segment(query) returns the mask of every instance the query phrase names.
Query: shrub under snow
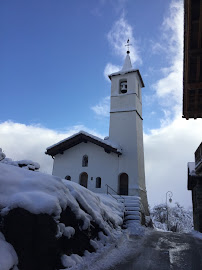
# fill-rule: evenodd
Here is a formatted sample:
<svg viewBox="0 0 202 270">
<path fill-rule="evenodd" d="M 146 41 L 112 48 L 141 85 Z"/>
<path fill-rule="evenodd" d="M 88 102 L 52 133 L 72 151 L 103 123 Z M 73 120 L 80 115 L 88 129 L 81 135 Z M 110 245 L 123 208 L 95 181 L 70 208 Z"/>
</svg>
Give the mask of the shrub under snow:
<svg viewBox="0 0 202 270">
<path fill-rule="evenodd" d="M 151 211 L 151 215 L 154 225 L 157 229 L 160 229 L 165 231 L 182 232 L 189 232 L 192 230 L 193 226 L 193 221 L 192 212 L 183 208 L 179 203 L 176 203 L 175 206 L 167 208 L 166 204 L 161 204 L 154 206 L 152 210 Z"/>
</svg>

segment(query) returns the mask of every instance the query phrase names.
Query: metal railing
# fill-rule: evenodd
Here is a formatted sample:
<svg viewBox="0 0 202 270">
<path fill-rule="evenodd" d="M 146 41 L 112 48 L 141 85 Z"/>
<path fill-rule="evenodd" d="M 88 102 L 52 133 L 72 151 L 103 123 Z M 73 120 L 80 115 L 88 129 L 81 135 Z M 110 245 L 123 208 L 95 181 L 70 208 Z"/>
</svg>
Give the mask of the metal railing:
<svg viewBox="0 0 202 270">
<path fill-rule="evenodd" d="M 111 195 L 112 197 L 118 201 L 118 199 L 113 195 L 115 194 L 113 194 L 108 190 L 111 190 L 118 196 L 123 200 L 123 205 L 125 202 L 125 198 L 120 195 L 112 188 L 107 184 L 106 183 L 107 189 L 107 194 Z"/>
</svg>

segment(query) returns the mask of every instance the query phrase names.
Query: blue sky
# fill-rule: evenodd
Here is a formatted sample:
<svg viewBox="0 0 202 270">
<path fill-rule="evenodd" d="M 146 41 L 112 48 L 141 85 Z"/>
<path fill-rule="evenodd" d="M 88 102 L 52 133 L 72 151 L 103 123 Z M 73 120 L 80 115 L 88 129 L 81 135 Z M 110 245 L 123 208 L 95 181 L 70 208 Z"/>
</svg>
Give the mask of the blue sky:
<svg viewBox="0 0 202 270">
<path fill-rule="evenodd" d="M 35 0 L 31 1 L 23 0 L 13 1 L 0 1 L 0 25 L 1 29 L 0 58 L 0 72 L 1 76 L 0 87 L 3 91 L 1 121 L 11 120 L 17 122 L 28 124 L 40 124 L 48 128 L 60 130 L 75 125 L 83 124 L 96 129 L 103 134 L 108 132 L 108 120 L 96 117 L 91 108 L 97 104 L 100 100 L 110 94 L 110 82 L 104 78 L 103 73 L 107 63 L 121 66 L 123 63 L 124 45 L 122 55 L 117 51 L 108 39 L 108 35 L 116 22 L 123 18 L 125 28 L 132 27 L 131 33 L 135 40 L 134 49 L 137 49 L 140 60 L 133 63 L 135 68 L 139 68 L 141 72 L 146 86 L 143 90 L 143 95 L 149 96 L 153 94 L 152 84 L 160 77 L 159 71 L 165 60 L 161 54 L 152 54 L 151 49 L 152 44 L 158 42 L 161 36 L 161 24 L 169 9 L 169 1 L 156 0 L 152 1 L 69 1 L 65 0 L 55 1 Z M 161 109 L 157 108 L 156 104 L 147 104 L 147 107 L 143 107 L 145 120 L 144 125 L 146 130 L 160 125 L 159 119 L 162 114 Z M 151 111 L 158 112 L 158 117 L 151 117 Z M 122 44 L 126 43 L 127 35 L 123 35 Z M 147 121 L 148 115 L 151 120 Z"/>
<path fill-rule="evenodd" d="M 1 104 L 0 125 L 0 146 L 8 157 L 15 159 L 31 159 L 40 163 L 42 171 L 51 173 L 52 159 L 44 155 L 45 148 L 83 129 L 99 136 L 108 136 L 109 122 L 109 108 L 110 82 L 106 75 L 116 70 L 122 66 L 126 53 L 125 43 L 129 37 L 132 44 L 131 57 L 133 67 L 139 69 L 146 87 L 142 89 L 143 97 L 143 113 L 145 160 L 146 176 L 149 201 L 151 205 L 165 201 L 165 193 L 169 190 L 173 190 L 174 200 L 186 206 L 191 206 L 191 194 L 186 190 L 187 180 L 187 161 L 194 161 L 194 152 L 201 141 L 202 125 L 201 119 L 185 121 L 182 117 L 183 19 L 183 0 L 96 0 L 77 1 L 57 0 L 0 0 L 0 75 Z"/>
</svg>

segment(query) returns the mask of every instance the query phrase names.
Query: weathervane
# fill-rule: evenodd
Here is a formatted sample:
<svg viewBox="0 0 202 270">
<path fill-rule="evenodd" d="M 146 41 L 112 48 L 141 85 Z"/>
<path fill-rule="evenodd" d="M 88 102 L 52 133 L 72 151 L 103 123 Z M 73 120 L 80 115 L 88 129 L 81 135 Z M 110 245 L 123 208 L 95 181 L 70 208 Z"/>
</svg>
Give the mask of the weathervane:
<svg viewBox="0 0 202 270">
<path fill-rule="evenodd" d="M 129 39 L 128 38 L 127 43 L 125 46 L 127 46 L 127 54 L 131 53 L 130 52 L 129 47 L 130 49 L 130 45 L 133 45 L 129 43 Z"/>
</svg>

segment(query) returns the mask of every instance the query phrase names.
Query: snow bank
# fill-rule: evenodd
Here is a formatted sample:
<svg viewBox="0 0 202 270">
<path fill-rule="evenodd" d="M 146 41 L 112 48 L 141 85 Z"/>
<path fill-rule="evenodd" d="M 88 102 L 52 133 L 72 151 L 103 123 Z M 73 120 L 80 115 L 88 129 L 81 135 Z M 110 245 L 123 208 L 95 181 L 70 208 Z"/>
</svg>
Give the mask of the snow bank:
<svg viewBox="0 0 202 270">
<path fill-rule="evenodd" d="M 64 210 L 69 202 L 70 206 L 72 204 L 68 197 L 71 196 L 69 192 L 65 187 L 62 182 L 59 178 L 38 172 L 35 172 L 27 170 L 22 170 L 21 168 L 10 165 L 0 163 L 0 205 L 1 213 L 7 214 L 11 209 L 19 207 L 24 209 L 32 213 L 36 214 L 43 213 L 52 214 L 57 217 L 60 213 L 63 208 Z"/>
<path fill-rule="evenodd" d="M 16 253 L 12 245 L 5 241 L 4 235 L 0 232 L 0 270 L 9 270 L 11 269 L 18 270 L 17 266 L 18 262 L 18 258 Z M 14 267 L 16 268 L 13 268 Z"/>
<path fill-rule="evenodd" d="M 12 159 L 8 158 L 7 159 L 5 153 L 3 153 L 1 147 L 0 149 L 0 162 L 6 164 L 20 167 L 26 169 L 34 171 L 39 169 L 40 167 L 39 163 L 35 162 L 34 162 L 31 160 L 25 160 L 13 161 Z"/>
<path fill-rule="evenodd" d="M 88 258 L 87 254 L 94 251 L 111 245 L 114 246 L 123 234 L 121 227 L 123 220 L 123 210 L 122 205 L 112 198 L 107 195 L 101 194 L 96 194 L 81 186 L 73 182 L 50 175 L 39 172 L 24 170 L 18 167 L 10 165 L 0 162 L 0 214 L 4 220 L 13 208 L 17 216 L 17 209 L 23 209 L 28 211 L 29 213 L 37 215 L 42 214 L 48 214 L 55 223 L 55 231 L 53 237 L 53 241 L 60 241 L 65 250 L 57 254 L 63 254 L 61 260 L 66 267 L 77 265 L 83 260 L 82 254 L 85 254 L 84 258 Z M 23 257 L 18 255 L 20 262 Z M 3 259 L 0 256 L 0 266 Z M 86 250 L 85 245 L 89 247 Z M 70 250 L 65 246 L 69 246 Z"/>
<path fill-rule="evenodd" d="M 116 202 L 116 200 L 112 198 L 111 199 L 108 195 L 104 194 L 99 195 L 94 193 L 78 184 L 70 181 L 64 180 L 63 181 L 63 182 L 69 190 L 71 194 L 78 202 L 88 213 L 103 230 L 106 230 L 106 225 L 104 221 L 109 221 L 116 226 L 121 225 L 122 225 L 123 219 L 122 221 L 121 215 L 123 214 L 123 210 L 120 203 Z"/>
<path fill-rule="evenodd" d="M 90 225 L 90 221 L 94 220 L 108 235 L 110 227 L 106 221 L 107 219 L 116 226 L 122 225 L 121 210 L 118 210 L 118 206 L 108 200 L 108 206 L 105 199 L 105 204 L 101 202 L 100 197 L 83 187 L 75 183 L 66 180 L 62 180 L 58 177 L 53 176 L 43 173 L 26 170 L 10 165 L 0 163 L 0 205 L 1 213 L 5 215 L 12 209 L 19 207 L 35 214 L 46 213 L 50 215 L 54 215 L 55 219 L 59 219 L 60 214 L 62 210 L 69 206 L 78 219 L 82 219 L 84 223 L 83 225 L 83 229 L 87 229 Z"/>
<path fill-rule="evenodd" d="M 198 239 L 202 240 L 202 233 L 201 233 L 197 231 L 193 230 L 191 233 L 193 237 L 197 238 Z"/>
</svg>

